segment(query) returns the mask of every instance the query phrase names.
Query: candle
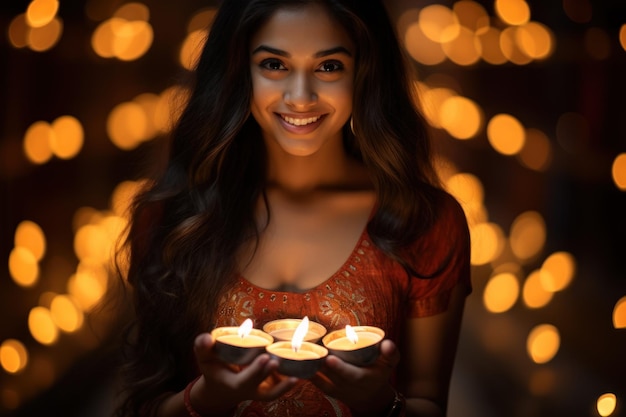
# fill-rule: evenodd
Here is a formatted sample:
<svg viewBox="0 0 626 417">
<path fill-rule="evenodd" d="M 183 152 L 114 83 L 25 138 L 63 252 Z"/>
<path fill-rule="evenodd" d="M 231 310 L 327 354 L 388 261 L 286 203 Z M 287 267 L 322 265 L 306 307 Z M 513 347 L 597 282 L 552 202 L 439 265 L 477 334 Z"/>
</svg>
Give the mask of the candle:
<svg viewBox="0 0 626 417">
<path fill-rule="evenodd" d="M 273 337 L 260 330 L 252 328 L 252 320 L 247 319 L 240 327 L 220 327 L 213 330 L 210 334 L 214 340 L 214 350 L 219 359 L 227 363 L 242 365 L 248 364 L 257 356 L 265 351 L 265 347 L 272 343 Z"/>
<path fill-rule="evenodd" d="M 293 333 L 292 341 L 278 341 L 266 347 L 268 353 L 279 362 L 278 372 L 290 376 L 295 376 L 301 378 L 310 378 L 316 373 L 328 353 L 327 349 L 319 345 L 309 342 L 302 341 L 308 332 L 309 320 L 305 316 Z"/>
<path fill-rule="evenodd" d="M 358 366 L 363 366 L 371 364 L 379 357 L 379 346 L 385 335 L 384 330 L 371 326 L 358 326 L 354 327 L 347 325 L 345 329 L 335 331 L 330 333 L 323 338 L 323 343 L 329 351 L 329 353 L 339 357 L 345 361 Z"/>
<path fill-rule="evenodd" d="M 270 321 L 263 326 L 263 330 L 274 338 L 275 341 L 288 341 L 292 340 L 295 330 L 302 321 L 301 319 L 280 319 L 278 320 Z M 326 328 L 320 324 L 309 320 L 309 327 L 303 340 L 307 342 L 317 343 L 327 332 Z"/>
</svg>

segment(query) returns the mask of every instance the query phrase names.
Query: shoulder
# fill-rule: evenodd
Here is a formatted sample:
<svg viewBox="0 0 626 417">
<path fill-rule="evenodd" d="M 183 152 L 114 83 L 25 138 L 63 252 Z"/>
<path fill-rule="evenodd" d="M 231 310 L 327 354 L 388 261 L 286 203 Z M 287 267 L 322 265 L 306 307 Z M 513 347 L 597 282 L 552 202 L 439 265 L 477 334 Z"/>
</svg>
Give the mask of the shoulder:
<svg viewBox="0 0 626 417">
<path fill-rule="evenodd" d="M 454 197 L 444 190 L 437 190 L 433 206 L 433 214 L 431 226 L 425 232 L 421 238 L 434 237 L 439 241 L 446 241 L 451 238 L 457 238 L 465 235 L 469 235 L 467 219 L 464 211 L 461 205 Z"/>
<path fill-rule="evenodd" d="M 432 223 L 406 249 L 405 255 L 415 267 L 416 272 L 425 276 L 436 275 L 440 272 L 442 268 L 449 267 L 451 262 L 460 268 L 465 269 L 469 266 L 470 246 L 469 230 L 464 210 L 456 199 L 447 192 L 441 190 L 436 192 L 432 213 Z"/>
</svg>

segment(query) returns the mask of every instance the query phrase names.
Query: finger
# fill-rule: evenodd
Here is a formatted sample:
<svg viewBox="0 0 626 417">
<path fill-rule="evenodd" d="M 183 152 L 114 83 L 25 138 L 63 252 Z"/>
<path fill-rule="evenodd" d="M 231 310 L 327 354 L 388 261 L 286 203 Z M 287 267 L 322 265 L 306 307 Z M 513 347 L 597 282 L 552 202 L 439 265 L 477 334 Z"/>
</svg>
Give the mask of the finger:
<svg viewBox="0 0 626 417">
<path fill-rule="evenodd" d="M 334 385 L 341 385 L 361 378 L 367 370 L 367 368 L 358 367 L 358 366 L 350 364 L 333 355 L 329 355 L 326 360 L 322 372 Z"/>
<path fill-rule="evenodd" d="M 213 344 L 213 340 L 209 333 L 202 333 L 195 338 L 194 345 L 194 352 L 197 360 L 199 364 L 207 363 L 213 360 L 212 350 Z"/>
<path fill-rule="evenodd" d="M 258 400 L 264 401 L 268 401 L 277 398 L 281 396 L 290 390 L 298 381 L 298 379 L 294 377 L 288 377 L 290 378 L 285 378 L 265 391 L 259 392 L 258 396 Z"/>
<path fill-rule="evenodd" d="M 242 385 L 257 387 L 270 373 L 274 369 L 274 365 L 270 363 L 270 356 L 267 354 L 262 354 L 257 357 L 236 376 Z"/>
<path fill-rule="evenodd" d="M 393 341 L 386 339 L 381 343 L 380 348 L 380 353 L 379 362 L 381 362 L 392 369 L 396 367 L 400 361 L 400 353 Z"/>
</svg>

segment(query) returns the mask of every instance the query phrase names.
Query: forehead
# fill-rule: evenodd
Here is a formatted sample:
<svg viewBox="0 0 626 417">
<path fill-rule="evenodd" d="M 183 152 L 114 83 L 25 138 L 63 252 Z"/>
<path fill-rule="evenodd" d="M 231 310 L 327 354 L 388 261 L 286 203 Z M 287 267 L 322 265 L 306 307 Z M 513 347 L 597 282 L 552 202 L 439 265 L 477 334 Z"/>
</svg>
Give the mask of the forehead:
<svg viewBox="0 0 626 417">
<path fill-rule="evenodd" d="M 312 4 L 302 7 L 291 7 L 278 9 L 259 29 L 252 37 L 250 47 L 251 51 L 261 45 L 266 45 L 293 53 L 308 51 L 317 51 L 342 46 L 350 50 L 353 49 L 352 42 L 347 32 L 329 13 L 323 6 L 316 4 Z"/>
</svg>

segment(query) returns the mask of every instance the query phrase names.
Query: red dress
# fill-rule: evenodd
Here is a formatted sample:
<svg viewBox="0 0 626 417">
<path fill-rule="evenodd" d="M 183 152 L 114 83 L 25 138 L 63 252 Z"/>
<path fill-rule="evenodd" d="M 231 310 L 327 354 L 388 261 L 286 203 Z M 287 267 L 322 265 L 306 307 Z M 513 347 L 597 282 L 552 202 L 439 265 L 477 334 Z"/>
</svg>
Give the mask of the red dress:
<svg viewBox="0 0 626 417">
<path fill-rule="evenodd" d="M 268 321 L 283 318 L 301 318 L 305 316 L 325 326 L 328 331 L 344 328 L 346 324 L 354 325 L 368 325 L 383 328 L 387 338 L 399 343 L 407 319 L 433 315 L 446 311 L 452 289 L 459 284 L 465 286 L 467 295 L 471 290 L 469 260 L 469 237 L 466 219 L 460 205 L 448 196 L 442 205 L 434 225 L 408 249 L 406 257 L 416 272 L 429 279 L 409 277 L 405 270 L 371 243 L 366 229 L 361 235 L 351 254 L 340 269 L 323 283 L 303 293 L 280 292 L 257 287 L 241 277 L 236 285 L 222 297 L 218 309 L 217 326 L 237 326 L 250 317 L 259 329 Z M 248 401 L 240 403 L 234 415 L 250 417 L 281 416 L 351 416 L 349 409 L 339 401 L 325 395 L 310 382 L 302 380 L 291 391 L 271 402 Z"/>
</svg>

